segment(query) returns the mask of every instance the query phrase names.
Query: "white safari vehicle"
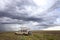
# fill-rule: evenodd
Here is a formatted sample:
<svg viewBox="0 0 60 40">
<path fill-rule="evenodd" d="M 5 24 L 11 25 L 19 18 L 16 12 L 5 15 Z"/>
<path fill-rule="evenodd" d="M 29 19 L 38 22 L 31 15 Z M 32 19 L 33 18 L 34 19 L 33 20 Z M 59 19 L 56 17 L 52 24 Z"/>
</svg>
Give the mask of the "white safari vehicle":
<svg viewBox="0 0 60 40">
<path fill-rule="evenodd" d="M 17 34 L 24 34 L 31 35 L 32 33 L 30 29 L 31 28 L 24 27 L 20 27 L 20 30 L 14 33 Z"/>
</svg>

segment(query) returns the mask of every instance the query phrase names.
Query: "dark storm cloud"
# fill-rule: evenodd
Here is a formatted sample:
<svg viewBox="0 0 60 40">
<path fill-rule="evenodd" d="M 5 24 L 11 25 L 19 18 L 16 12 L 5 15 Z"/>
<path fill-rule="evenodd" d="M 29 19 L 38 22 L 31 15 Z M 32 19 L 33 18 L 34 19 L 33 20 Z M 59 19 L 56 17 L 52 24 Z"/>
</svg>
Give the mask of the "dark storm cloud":
<svg viewBox="0 0 60 40">
<path fill-rule="evenodd" d="M 34 17 L 30 17 L 26 14 L 27 12 L 23 14 L 21 13 L 16 12 L 15 13 L 16 9 L 15 10 L 16 6 L 20 8 L 20 10 L 24 9 L 23 10 L 25 9 L 24 6 L 32 6 L 36 5 L 32 2 L 34 1 L 26 0 L 20 0 L 20 2 L 15 0 L 15 2 L 13 2 L 13 0 L 12 1 L 12 3 L 8 5 L 5 6 L 7 6 L 5 10 L 4 11 L 0 11 L 0 17 L 9 17 L 13 19 L 17 19 L 27 21 L 42 21 L 44 19 L 40 18 L 35 17 L 37 18 Z M 27 16 L 27 17 L 26 18 L 26 16 Z"/>
<path fill-rule="evenodd" d="M 43 28 L 48 28 L 48 27 L 51 27 L 51 25 L 53 25 L 53 24 L 55 25 L 54 23 L 56 21 L 56 19 L 60 14 L 58 13 L 57 12 L 55 13 L 55 9 L 60 8 L 59 4 L 60 5 L 60 1 L 59 0 L 52 7 L 45 11 L 40 14 L 40 11 L 39 14 L 40 16 L 36 15 L 36 16 L 34 16 L 35 14 L 34 14 L 35 11 L 33 11 L 33 10 L 36 10 L 37 9 L 37 5 L 34 4 L 34 2 L 32 0 L 19 0 L 19 1 L 15 0 L 16 1 L 12 0 L 9 4 L 7 3 L 8 5 L 7 4 L 5 9 L 1 11 L 0 9 L 0 19 L 1 17 L 6 17 L 5 19 L 2 19 L 3 21 L 1 22 L 0 23 L 3 23 L 0 25 L 1 26 L 1 29 L 0 30 L 4 29 L 5 30 L 5 29 L 8 29 L 7 27 L 2 26 L 2 24 L 4 25 L 4 24 L 20 24 L 21 25 L 22 24 L 23 25 L 23 24 L 26 24 L 27 25 L 30 24 L 30 26 L 32 27 L 31 22 L 32 21 L 32 24 L 36 22 L 40 24 L 37 24 L 38 25 L 34 24 L 34 27 L 36 25 L 36 27 L 39 26 L 38 28 L 40 29 L 43 29 Z M 33 16 L 30 15 L 33 14 Z M 31 9 L 29 9 L 30 7 Z M 8 18 L 7 20 L 6 18 Z M 22 20 L 22 22 L 20 20 Z M 38 12 L 36 13 L 37 14 Z M 50 12 L 52 12 L 50 13 Z M 7 21 L 5 22 L 5 21 Z M 40 26 L 42 26 L 40 27 Z M 14 1 L 14 2 L 13 1 Z M 29 10 L 28 9 L 29 9 Z M 32 10 L 32 11 L 31 11 Z M 33 11 L 33 12 L 32 11 Z M 54 12 L 53 12 L 54 11 Z M 57 14 L 56 14 L 57 13 Z M 52 16 L 51 16 L 52 15 Z M 10 18 L 10 19 L 9 19 Z M 5 19 L 6 19 L 6 20 Z M 16 19 L 16 20 L 15 20 Z M 56 22 L 57 23 L 57 22 Z M 11 27 L 12 28 L 12 27 Z M 9 29 L 10 29 L 10 28 Z"/>
<path fill-rule="evenodd" d="M 10 5 L 7 5 L 6 9 L 4 11 L 0 11 L 0 17 L 9 17 L 13 19 L 24 20 L 24 21 L 42 21 L 43 19 L 42 18 L 37 18 L 37 17 L 29 17 L 30 14 L 28 15 L 27 13 L 29 13 L 28 11 L 25 11 L 26 9 L 25 9 L 25 6 L 34 6 L 35 4 L 33 3 L 33 1 L 30 1 L 30 0 L 22 0 L 20 2 L 19 1 L 18 2 L 15 0 L 15 2 L 13 2 Z M 18 13 L 18 12 L 16 12 L 16 7 L 18 7 L 19 8 L 19 10 L 24 10 L 22 13 Z M 27 8 L 29 8 L 27 7 Z M 25 13 L 25 12 L 27 12 Z M 21 12 L 21 11 L 20 11 Z M 25 11 L 25 12 L 24 11 Z"/>
<path fill-rule="evenodd" d="M 21 11 L 22 9 L 24 10 L 25 8 L 23 6 L 28 6 L 29 3 L 29 6 L 33 6 L 34 5 L 34 3 L 32 3 L 33 1 L 28 0 L 28 1 L 26 0 L 26 1 L 22 0 L 21 1 L 17 3 L 17 1 L 13 2 L 13 3 L 11 3 L 12 4 L 12 6 L 11 5 L 8 5 L 7 9 L 5 11 L 0 11 L 0 17 L 8 17 L 13 19 L 24 20 L 25 21 L 28 22 L 28 21 L 35 21 L 35 22 L 45 22 L 48 23 L 48 24 L 46 24 L 47 26 L 48 24 L 53 24 L 53 21 L 50 22 L 50 20 L 52 20 L 52 18 L 50 20 L 47 20 L 46 18 L 48 18 L 48 16 L 46 16 L 46 18 L 40 17 L 39 18 L 38 17 L 29 17 L 30 14 L 26 14 L 27 12 L 25 14 L 19 13 L 18 12 L 15 12 L 16 10 L 15 8 L 16 8 L 16 6 L 20 8 Z M 59 4 L 59 1 L 58 2 L 56 2 L 56 4 L 53 5 L 50 9 L 48 9 L 48 11 L 46 11 L 46 14 L 49 13 L 49 11 L 51 12 L 52 10 L 56 9 L 56 7 L 58 7 L 58 5 L 57 4 Z M 45 15 L 42 15 L 45 16 Z M 43 19 L 46 19 L 46 20 Z M 24 5 L 22 6 L 22 5 Z M 54 14 L 52 13 L 52 14 Z M 28 12 L 29 13 L 29 12 Z M 47 21 L 46 21 L 47 20 Z M 43 24 L 42 24 L 43 25 Z M 45 24 L 44 25 L 45 25 Z"/>
<path fill-rule="evenodd" d="M 13 19 L 17 19 L 27 21 L 43 21 L 43 19 L 42 18 L 30 17 L 26 17 L 22 15 L 23 16 L 16 16 L 9 14 L 11 13 L 4 12 L 0 12 L 0 17 L 9 17 Z"/>
</svg>

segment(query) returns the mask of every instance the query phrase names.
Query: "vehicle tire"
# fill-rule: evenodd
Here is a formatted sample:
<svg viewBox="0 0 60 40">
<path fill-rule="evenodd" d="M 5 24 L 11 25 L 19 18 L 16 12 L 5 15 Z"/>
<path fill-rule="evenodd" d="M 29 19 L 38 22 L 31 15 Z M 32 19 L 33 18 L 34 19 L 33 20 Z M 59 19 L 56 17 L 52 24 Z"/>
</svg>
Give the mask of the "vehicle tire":
<svg viewBox="0 0 60 40">
<path fill-rule="evenodd" d="M 32 35 L 32 32 L 30 31 L 29 30 L 28 35 Z"/>
</svg>

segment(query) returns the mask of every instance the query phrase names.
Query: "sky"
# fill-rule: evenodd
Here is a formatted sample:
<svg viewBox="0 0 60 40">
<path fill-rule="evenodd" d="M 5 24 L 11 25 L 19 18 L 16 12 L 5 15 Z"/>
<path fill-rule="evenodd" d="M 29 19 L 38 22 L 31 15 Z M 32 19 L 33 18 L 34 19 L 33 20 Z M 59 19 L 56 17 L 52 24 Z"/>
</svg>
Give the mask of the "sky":
<svg viewBox="0 0 60 40">
<path fill-rule="evenodd" d="M 60 0 L 0 0 L 0 31 L 11 30 L 17 30 L 20 28 L 18 27 L 23 27 L 24 26 L 29 27 L 33 30 L 44 30 L 45 29 L 51 30 L 52 27 L 54 29 L 57 30 L 53 27 L 58 27 L 56 26 L 57 24 L 60 29 L 60 25 L 59 27 L 60 23 Z M 8 27 L 7 28 L 7 26 L 8 26 Z M 49 29 L 49 28 L 50 28 L 51 29 Z"/>
</svg>

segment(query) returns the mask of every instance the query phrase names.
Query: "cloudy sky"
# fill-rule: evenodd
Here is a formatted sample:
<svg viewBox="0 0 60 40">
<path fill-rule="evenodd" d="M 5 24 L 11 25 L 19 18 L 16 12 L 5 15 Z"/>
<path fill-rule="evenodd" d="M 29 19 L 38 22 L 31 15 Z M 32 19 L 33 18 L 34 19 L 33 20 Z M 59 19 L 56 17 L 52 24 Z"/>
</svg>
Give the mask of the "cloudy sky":
<svg viewBox="0 0 60 40">
<path fill-rule="evenodd" d="M 60 22 L 60 0 L 0 0 L 0 30 L 4 30 L 3 29 L 5 30 L 12 29 L 16 30 L 14 29 L 18 29 L 19 26 L 28 26 L 29 27 L 33 30 L 37 30 L 46 29 L 53 28 L 53 30 L 55 26 L 56 28 L 58 25 L 59 28 Z M 7 27 L 8 26 L 10 27 Z M 56 26 L 56 25 L 57 25 L 57 26 Z"/>
</svg>

